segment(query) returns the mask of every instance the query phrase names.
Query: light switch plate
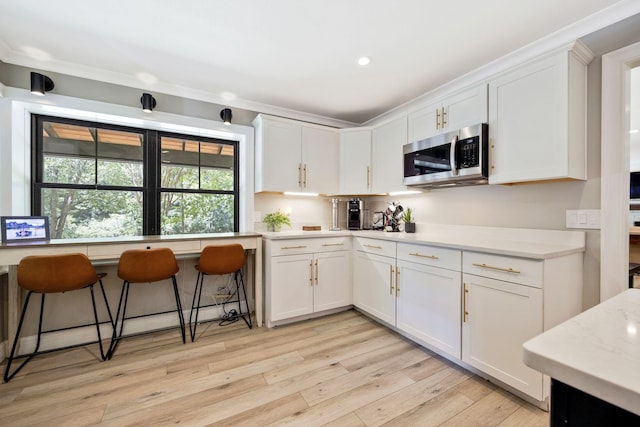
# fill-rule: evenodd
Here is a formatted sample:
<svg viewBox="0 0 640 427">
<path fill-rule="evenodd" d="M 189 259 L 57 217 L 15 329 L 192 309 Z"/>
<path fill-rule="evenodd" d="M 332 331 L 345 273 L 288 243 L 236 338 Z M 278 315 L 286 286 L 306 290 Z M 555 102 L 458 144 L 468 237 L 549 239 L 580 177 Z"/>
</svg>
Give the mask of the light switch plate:
<svg viewBox="0 0 640 427">
<path fill-rule="evenodd" d="M 600 209 L 583 209 L 581 210 L 566 210 L 566 228 L 595 229 L 600 229 Z"/>
</svg>

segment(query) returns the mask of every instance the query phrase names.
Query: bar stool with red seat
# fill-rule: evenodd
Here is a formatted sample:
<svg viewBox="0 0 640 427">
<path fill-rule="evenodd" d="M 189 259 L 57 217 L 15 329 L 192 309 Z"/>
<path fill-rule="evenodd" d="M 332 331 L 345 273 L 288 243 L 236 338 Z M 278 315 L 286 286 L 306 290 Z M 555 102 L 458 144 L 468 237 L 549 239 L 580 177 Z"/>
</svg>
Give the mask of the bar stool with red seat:
<svg viewBox="0 0 640 427">
<path fill-rule="evenodd" d="M 69 346 L 43 351 L 39 351 L 42 334 L 58 331 L 61 329 L 42 331 L 45 298 L 46 294 L 63 293 L 88 288 L 90 291 L 97 335 L 102 360 L 107 360 L 107 353 L 104 352 L 100 330 L 100 322 L 98 317 L 93 287 L 97 283 L 99 283 L 111 324 L 114 328 L 114 323 L 104 289 L 102 279 L 107 273 L 97 273 L 88 257 L 81 253 L 40 256 L 28 256 L 22 259 L 17 268 L 17 281 L 18 285 L 28 291 L 4 374 L 4 381 L 8 382 L 36 355 L 69 348 L 75 346 Z M 24 320 L 31 297 L 34 293 L 41 294 L 37 341 L 33 352 L 16 356 L 16 350 Z M 16 358 L 27 358 L 14 372 L 10 373 L 11 364 Z"/>
<path fill-rule="evenodd" d="M 115 324 L 112 341 L 107 358 L 111 359 L 119 342 L 122 338 L 125 320 L 138 317 L 156 315 L 165 312 L 157 312 L 127 317 L 126 312 L 130 287 L 132 283 L 148 284 L 171 279 L 173 288 L 181 333 L 183 343 L 185 343 L 185 326 L 181 303 L 177 285 L 176 275 L 179 269 L 174 253 L 170 248 L 139 249 L 127 250 L 120 255 L 118 266 L 118 275 L 123 281 L 119 303 L 115 320 Z M 140 335 L 147 332 L 133 334 L 128 336 Z M 122 317 L 120 315 L 122 308 Z M 118 322 L 120 326 L 118 331 Z"/>
<path fill-rule="evenodd" d="M 233 301 L 225 300 L 222 304 L 238 302 L 238 312 L 233 316 L 227 317 L 226 321 L 235 321 L 239 318 L 242 318 L 250 329 L 252 329 L 252 321 L 245 287 L 242 272 L 246 260 L 244 248 L 239 244 L 228 244 L 230 245 L 206 246 L 202 251 L 197 265 L 195 266 L 198 272 L 189 321 L 191 338 L 194 342 L 198 320 L 199 308 L 218 305 L 218 303 L 201 306 L 201 299 L 204 277 L 208 275 L 222 275 L 233 274 L 233 278 L 235 282 L 235 296 L 231 295 Z M 243 313 L 241 302 L 241 288 L 244 295 L 246 313 Z M 196 318 L 192 321 L 194 310 Z"/>
</svg>

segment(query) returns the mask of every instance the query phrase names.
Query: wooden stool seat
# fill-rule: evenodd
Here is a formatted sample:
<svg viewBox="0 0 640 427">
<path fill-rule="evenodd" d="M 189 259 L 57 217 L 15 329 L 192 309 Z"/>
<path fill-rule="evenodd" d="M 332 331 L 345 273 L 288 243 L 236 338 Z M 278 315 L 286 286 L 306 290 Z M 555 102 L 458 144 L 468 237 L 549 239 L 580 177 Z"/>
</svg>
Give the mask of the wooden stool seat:
<svg viewBox="0 0 640 427">
<path fill-rule="evenodd" d="M 7 382 L 35 356 L 45 352 L 39 352 L 41 335 L 52 331 L 42 331 L 45 296 L 47 294 L 68 292 L 86 288 L 90 289 L 98 343 L 99 343 L 102 360 L 107 360 L 107 354 L 103 348 L 99 322 L 93 289 L 94 283 L 99 283 L 112 327 L 114 323 L 101 279 L 107 274 L 97 274 L 87 255 L 80 253 L 40 256 L 27 256 L 20 261 L 17 270 L 17 279 L 18 285 L 28 291 L 4 375 L 4 381 Z M 41 295 L 40 311 L 37 340 L 35 349 L 32 353 L 16 356 L 15 354 L 27 308 L 33 292 Z M 27 358 L 13 373 L 9 373 L 13 359 L 25 357 Z"/>
<path fill-rule="evenodd" d="M 176 275 L 179 269 L 174 253 L 170 248 L 153 248 L 155 249 L 127 250 L 120 255 L 118 266 L 118 275 L 123 281 L 115 322 L 112 341 L 108 354 L 109 360 L 113 355 L 118 343 L 122 338 L 125 320 L 131 318 L 126 318 L 126 308 L 131 283 L 152 283 L 171 279 L 173 287 L 181 334 L 183 343 L 186 343 L 183 312 L 177 285 Z M 146 316 L 161 314 L 157 312 L 144 315 Z M 120 329 L 116 328 L 120 322 Z M 122 317 L 120 315 L 122 308 Z"/>
</svg>

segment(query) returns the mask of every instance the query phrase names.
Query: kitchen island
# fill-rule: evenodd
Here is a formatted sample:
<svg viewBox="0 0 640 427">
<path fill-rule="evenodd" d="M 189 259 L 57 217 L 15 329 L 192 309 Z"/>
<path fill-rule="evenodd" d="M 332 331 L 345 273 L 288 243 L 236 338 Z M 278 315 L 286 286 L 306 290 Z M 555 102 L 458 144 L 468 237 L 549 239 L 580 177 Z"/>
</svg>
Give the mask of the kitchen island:
<svg viewBox="0 0 640 427">
<path fill-rule="evenodd" d="M 551 413 L 552 425 L 636 425 L 640 425 L 640 289 L 629 289 L 524 343 L 524 360 L 527 365 L 550 376 L 552 380 Z"/>
</svg>

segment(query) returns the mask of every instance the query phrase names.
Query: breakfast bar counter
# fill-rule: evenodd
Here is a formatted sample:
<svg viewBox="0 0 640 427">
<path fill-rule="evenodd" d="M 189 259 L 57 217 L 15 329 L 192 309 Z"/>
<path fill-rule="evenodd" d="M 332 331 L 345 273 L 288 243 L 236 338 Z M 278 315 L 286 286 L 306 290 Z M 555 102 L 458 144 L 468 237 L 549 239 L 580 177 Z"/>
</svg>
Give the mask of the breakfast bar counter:
<svg viewBox="0 0 640 427">
<path fill-rule="evenodd" d="M 238 243 L 254 255 L 248 258 L 248 265 L 249 283 L 253 282 L 254 290 L 256 325 L 262 326 L 263 320 L 262 259 L 262 234 L 250 232 L 231 232 L 224 233 L 148 236 L 136 236 L 105 238 L 71 239 L 56 239 L 48 241 L 10 243 L 0 245 L 0 266 L 8 266 L 9 279 L 8 284 L 8 315 L 7 326 L 9 338 L 8 343 L 12 340 L 17 328 L 19 313 L 22 305 L 20 289 L 17 283 L 17 266 L 22 258 L 29 255 L 49 255 L 74 252 L 86 254 L 93 263 L 116 263 L 121 253 L 129 249 L 146 249 L 160 247 L 167 247 L 172 249 L 177 258 L 198 256 L 205 246 Z"/>
</svg>

